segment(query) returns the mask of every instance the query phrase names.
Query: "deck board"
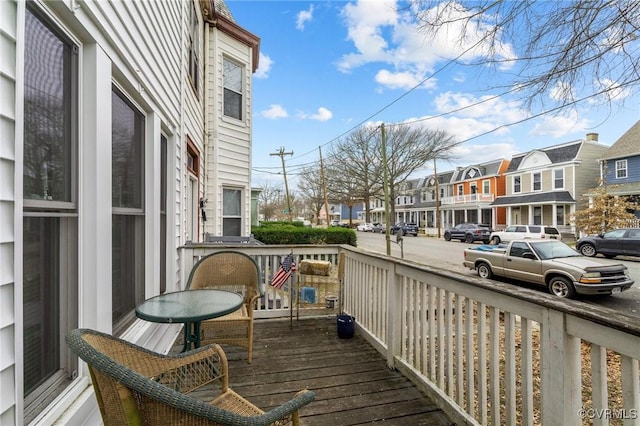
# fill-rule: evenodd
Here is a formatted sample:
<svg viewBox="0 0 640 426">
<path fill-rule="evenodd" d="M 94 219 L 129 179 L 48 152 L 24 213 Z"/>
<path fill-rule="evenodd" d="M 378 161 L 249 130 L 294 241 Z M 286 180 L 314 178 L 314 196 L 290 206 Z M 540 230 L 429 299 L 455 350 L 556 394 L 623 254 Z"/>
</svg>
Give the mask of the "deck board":
<svg viewBox="0 0 640 426">
<path fill-rule="evenodd" d="M 329 425 L 336 426 L 383 422 L 388 425 L 449 425 L 453 424 L 439 408 L 398 372 L 387 368 L 384 358 L 357 333 L 352 339 L 341 339 L 337 337 L 336 316 L 309 319 L 305 318 L 294 322 L 292 331 L 288 320 L 255 320 L 253 363 L 247 364 L 246 350 L 223 345 L 229 361 L 231 388 L 264 410 L 272 408 L 288 400 L 300 389 L 309 388 L 317 394 L 315 400 L 301 410 L 301 424 L 306 425 Z"/>
</svg>

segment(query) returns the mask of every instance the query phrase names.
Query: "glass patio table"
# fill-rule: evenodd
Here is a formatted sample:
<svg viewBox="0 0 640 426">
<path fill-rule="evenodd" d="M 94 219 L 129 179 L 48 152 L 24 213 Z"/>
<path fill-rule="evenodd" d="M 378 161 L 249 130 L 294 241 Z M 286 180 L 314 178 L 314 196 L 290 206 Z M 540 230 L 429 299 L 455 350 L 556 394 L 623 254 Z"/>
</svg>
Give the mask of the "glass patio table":
<svg viewBox="0 0 640 426">
<path fill-rule="evenodd" d="M 243 302 L 243 297 L 239 294 L 230 291 L 213 289 L 196 289 L 166 293 L 146 300 L 136 307 L 135 312 L 137 317 L 147 321 L 159 323 L 184 323 L 184 341 L 183 352 L 190 350 L 192 343 L 195 349 L 200 347 L 201 337 L 201 321 L 223 316 L 233 312 L 240 308 Z"/>
</svg>

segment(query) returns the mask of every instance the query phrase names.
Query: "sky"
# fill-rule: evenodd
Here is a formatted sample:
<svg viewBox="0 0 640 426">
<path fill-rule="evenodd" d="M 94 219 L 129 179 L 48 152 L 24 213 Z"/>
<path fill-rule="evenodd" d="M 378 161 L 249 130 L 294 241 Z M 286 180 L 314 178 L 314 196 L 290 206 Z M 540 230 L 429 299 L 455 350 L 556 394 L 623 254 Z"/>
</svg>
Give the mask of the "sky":
<svg viewBox="0 0 640 426">
<path fill-rule="evenodd" d="M 260 38 L 259 69 L 253 74 L 252 111 L 253 142 L 252 187 L 284 188 L 281 157 L 275 154 L 283 150 L 290 190 L 295 191 L 297 172 L 303 167 L 320 162 L 320 148 L 325 159 L 333 144 L 353 130 L 366 124 L 417 122 L 429 128 L 446 131 L 458 141 L 465 141 L 455 149 L 455 160 L 437 164 L 439 172 L 490 161 L 535 149 L 585 138 L 587 133 L 598 133 L 600 144 L 611 145 L 640 119 L 639 97 L 628 92 L 620 93 L 612 104 L 601 106 L 586 101 L 571 109 L 538 116 L 539 110 L 528 110 L 520 97 L 497 96 L 501 91 L 496 88 L 502 78 L 516 72 L 507 61 L 500 69 L 488 71 L 465 65 L 465 59 L 456 63 L 450 61 L 461 52 L 454 41 L 443 37 L 433 41 L 418 30 L 414 17 L 400 0 L 320 1 L 226 0 L 237 24 Z M 503 40 L 498 49 L 505 58 L 524 55 L 523 50 L 512 40 Z M 410 176 L 416 179 L 433 173 L 430 163 Z M 466 64 L 483 56 L 481 51 L 467 56 Z"/>
</svg>

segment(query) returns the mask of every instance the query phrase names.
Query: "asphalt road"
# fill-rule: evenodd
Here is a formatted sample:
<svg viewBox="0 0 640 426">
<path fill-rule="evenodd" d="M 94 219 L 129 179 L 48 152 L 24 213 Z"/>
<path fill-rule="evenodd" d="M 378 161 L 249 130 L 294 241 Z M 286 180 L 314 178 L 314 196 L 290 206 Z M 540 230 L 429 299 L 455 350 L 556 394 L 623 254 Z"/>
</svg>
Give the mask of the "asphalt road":
<svg viewBox="0 0 640 426">
<path fill-rule="evenodd" d="M 454 241 L 447 242 L 442 239 L 422 236 L 417 237 L 405 236 L 401 247 L 396 241 L 396 236 L 390 236 L 391 256 L 401 258 L 402 253 L 405 259 L 445 269 L 459 273 L 478 276 L 475 272 L 468 269 L 462 265 L 464 249 L 471 245 Z M 640 258 L 631 260 L 615 258 L 610 261 L 615 262 L 620 262 L 626 265 L 635 284 L 629 290 L 614 296 L 581 297 L 582 301 L 608 307 L 622 313 L 640 318 Z M 356 232 L 358 247 L 371 251 L 386 254 L 386 240 L 384 234 L 375 234 L 367 232 Z"/>
</svg>

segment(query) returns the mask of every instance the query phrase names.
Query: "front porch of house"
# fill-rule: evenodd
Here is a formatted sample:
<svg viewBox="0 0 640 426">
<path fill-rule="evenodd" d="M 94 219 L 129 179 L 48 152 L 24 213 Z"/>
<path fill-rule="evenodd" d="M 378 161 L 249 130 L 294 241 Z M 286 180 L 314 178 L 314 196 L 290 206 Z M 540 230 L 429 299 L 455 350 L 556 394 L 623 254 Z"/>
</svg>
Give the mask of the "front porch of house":
<svg viewBox="0 0 640 426">
<path fill-rule="evenodd" d="M 373 348 L 378 354 L 379 375 L 389 369 L 410 381 L 426 398 L 420 402 L 431 415 L 439 410 L 446 421 L 458 424 L 528 425 L 539 424 L 581 425 L 585 422 L 597 424 L 619 423 L 614 419 L 585 419 L 581 410 L 616 410 L 620 413 L 637 413 L 640 406 L 640 328 L 634 319 L 578 301 L 559 300 L 545 293 L 474 278 L 346 246 L 255 246 L 227 247 L 200 245 L 180 248 L 182 279 L 199 257 L 217 250 L 238 250 L 252 256 L 260 266 L 265 296 L 256 313 L 256 354 L 260 351 L 260 363 L 273 362 L 276 369 L 267 370 L 254 362 L 249 369 L 242 351 L 228 348 L 233 363 L 232 386 L 286 388 L 291 379 L 297 385 L 318 386 L 325 394 L 304 411 L 311 425 L 317 409 L 327 411 L 332 403 L 328 394 L 333 386 L 351 385 L 351 378 L 342 376 L 335 362 L 322 367 L 314 364 L 318 359 L 337 356 L 327 352 L 330 339 L 340 344 L 338 358 L 361 359 L 349 352 L 361 353 Z M 328 260 L 333 264 L 331 277 L 309 285 L 316 288 L 315 303 L 300 304 L 300 320 L 289 323 L 293 287 L 283 294 L 267 285 L 281 258 L 290 252 L 300 260 L 305 258 Z M 335 338 L 335 315 L 339 311 L 356 317 L 357 340 Z M 374 394 L 362 399 L 355 387 L 349 390 L 357 410 L 369 411 L 381 403 Z M 337 308 L 322 320 L 304 318 L 308 315 L 323 317 L 328 313 L 323 294 L 338 294 Z M 405 392 L 410 400 L 417 398 L 413 387 L 392 391 L 394 400 Z M 398 402 L 376 409 L 383 414 L 406 416 L 392 410 Z M 640 416 L 628 415 L 623 424 L 640 424 Z M 294 343 L 289 338 L 318 342 L 310 346 Z M 293 358 L 302 361 L 292 372 Z M 324 383 L 314 382 L 319 373 Z M 174 340 L 181 334 L 174 331 L 171 336 Z M 292 352 L 285 352 L 285 345 L 290 346 Z M 246 372 L 253 378 L 242 377 Z"/>
</svg>

